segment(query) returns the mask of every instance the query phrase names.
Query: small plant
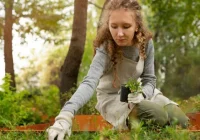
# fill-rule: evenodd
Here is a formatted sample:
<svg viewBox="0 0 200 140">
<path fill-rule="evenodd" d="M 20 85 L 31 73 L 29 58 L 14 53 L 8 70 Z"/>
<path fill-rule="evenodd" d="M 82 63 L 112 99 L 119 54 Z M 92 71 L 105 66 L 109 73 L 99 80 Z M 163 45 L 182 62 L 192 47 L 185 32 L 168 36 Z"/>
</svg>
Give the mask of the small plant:
<svg viewBox="0 0 200 140">
<path fill-rule="evenodd" d="M 120 97 L 120 101 L 123 102 L 128 102 L 128 95 L 129 93 L 140 94 L 138 93 L 142 92 L 142 90 L 141 83 L 134 79 L 129 79 L 127 83 L 121 86 L 120 93 L 121 93 Z"/>
<path fill-rule="evenodd" d="M 126 82 L 125 87 L 130 89 L 131 93 L 138 92 L 142 92 L 141 82 L 136 81 L 138 80 L 133 79 L 129 79 L 127 83 Z"/>
</svg>

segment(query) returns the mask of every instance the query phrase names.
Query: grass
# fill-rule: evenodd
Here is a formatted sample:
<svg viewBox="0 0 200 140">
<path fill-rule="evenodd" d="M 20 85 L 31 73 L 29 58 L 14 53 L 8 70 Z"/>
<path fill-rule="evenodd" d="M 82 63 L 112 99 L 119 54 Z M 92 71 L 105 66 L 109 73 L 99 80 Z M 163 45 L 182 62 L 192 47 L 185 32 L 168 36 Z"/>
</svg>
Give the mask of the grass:
<svg viewBox="0 0 200 140">
<path fill-rule="evenodd" d="M 45 133 L 33 132 L 27 131 L 29 132 L 0 132 L 0 139 L 3 140 L 45 140 L 46 135 Z"/>
<path fill-rule="evenodd" d="M 119 132 L 111 130 L 105 130 L 101 132 L 73 132 L 69 140 L 123 140 L 121 139 L 126 140 L 196 140 L 200 139 L 200 132 L 190 132 L 186 130 L 179 130 L 175 129 L 172 127 L 167 127 L 165 128 L 153 130 L 154 129 L 150 130 L 147 128 L 143 128 L 138 131 L 124 132 Z M 35 133 L 37 132 L 12 132 L 6 133 L 0 132 L 0 138 L 3 140 L 46 140 L 47 138 L 47 136 L 45 132 Z"/>
</svg>

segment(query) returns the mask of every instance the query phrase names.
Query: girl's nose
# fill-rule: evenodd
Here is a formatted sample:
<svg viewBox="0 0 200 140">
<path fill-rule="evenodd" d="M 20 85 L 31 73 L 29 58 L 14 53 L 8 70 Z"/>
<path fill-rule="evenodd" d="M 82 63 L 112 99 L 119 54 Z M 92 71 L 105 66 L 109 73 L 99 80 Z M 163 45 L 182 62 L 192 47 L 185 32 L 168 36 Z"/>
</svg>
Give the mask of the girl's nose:
<svg viewBox="0 0 200 140">
<path fill-rule="evenodd" d="M 119 28 L 117 34 L 119 36 L 123 36 L 124 35 L 123 30 Z"/>
</svg>

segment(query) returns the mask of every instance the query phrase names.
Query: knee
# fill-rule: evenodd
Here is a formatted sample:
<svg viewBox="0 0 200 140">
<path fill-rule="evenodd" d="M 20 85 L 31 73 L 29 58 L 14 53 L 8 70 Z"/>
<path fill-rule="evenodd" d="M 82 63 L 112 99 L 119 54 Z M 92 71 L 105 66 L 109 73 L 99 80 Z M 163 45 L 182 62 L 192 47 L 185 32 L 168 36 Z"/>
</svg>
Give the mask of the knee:
<svg viewBox="0 0 200 140">
<path fill-rule="evenodd" d="M 167 105 L 164 107 L 165 109 L 168 114 L 170 124 L 177 124 L 181 126 L 183 128 L 187 128 L 189 124 L 189 119 L 185 114 L 178 106 L 173 104 L 168 104 L 170 105 Z"/>
<path fill-rule="evenodd" d="M 159 105 L 149 101 L 144 101 L 140 102 L 137 106 L 137 112 L 138 112 L 137 114 L 139 119 L 144 120 L 144 121 L 149 120 L 153 121 L 153 123 L 160 125 L 158 126 L 163 126 L 167 123 L 168 119 L 168 115 L 166 111 L 165 112 L 164 108 Z"/>
</svg>

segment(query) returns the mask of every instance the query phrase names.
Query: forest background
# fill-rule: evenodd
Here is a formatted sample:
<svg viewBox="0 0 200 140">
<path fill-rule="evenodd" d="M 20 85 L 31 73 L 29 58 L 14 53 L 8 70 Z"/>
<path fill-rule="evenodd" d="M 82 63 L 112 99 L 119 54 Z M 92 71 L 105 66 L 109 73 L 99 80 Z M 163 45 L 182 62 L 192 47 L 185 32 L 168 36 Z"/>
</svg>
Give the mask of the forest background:
<svg viewBox="0 0 200 140">
<path fill-rule="evenodd" d="M 77 82 L 73 83 L 74 87 L 70 87 L 65 93 L 60 94 L 62 70 L 63 65 L 69 51 L 73 27 L 74 9 L 74 0 L 63 0 L 0 0 L 0 67 L 0 73 L 5 76 L 1 81 L 0 98 L 1 113 L 0 126 L 10 126 L 24 124 L 32 122 L 37 123 L 43 121 L 39 118 L 45 114 L 51 117 L 56 116 L 63 104 L 61 98 L 65 101 L 69 99 L 88 71 L 93 55 L 93 40 L 95 37 L 98 23 L 104 2 L 103 0 L 93 0 L 88 1 L 87 15 L 86 24 L 87 22 L 85 45 L 82 42 L 84 52 L 83 57 L 80 55 L 75 55 L 81 59 L 80 69 L 77 68 L 78 76 Z M 193 98 L 186 110 L 191 112 L 191 104 L 198 104 L 200 101 L 200 36 L 200 2 L 188 0 L 176 0 L 172 1 L 166 0 L 159 1 L 151 0 L 140 0 L 143 11 L 144 21 L 154 35 L 153 39 L 155 47 L 155 70 L 157 78 L 157 87 L 167 96 L 179 103 L 187 103 L 189 99 Z M 94 96 L 77 114 L 98 114 L 94 107 L 96 102 L 95 93 Z M 83 23 L 80 21 L 76 27 L 81 27 Z M 66 67 L 70 69 L 71 64 Z M 73 64 L 73 59 L 69 61 Z M 9 73 L 9 75 L 4 75 L 5 73 Z M 77 31 L 75 36 L 79 34 Z M 7 60 L 3 61 L 7 56 Z M 84 15 L 79 15 L 80 18 Z M 13 48 L 13 54 L 11 53 Z"/>
</svg>

